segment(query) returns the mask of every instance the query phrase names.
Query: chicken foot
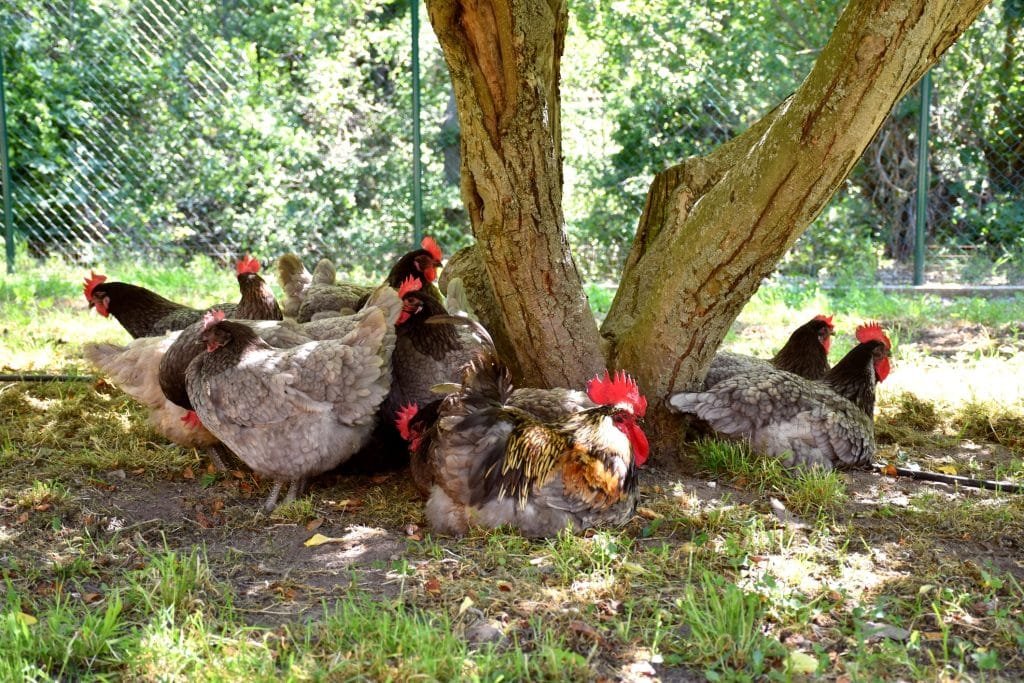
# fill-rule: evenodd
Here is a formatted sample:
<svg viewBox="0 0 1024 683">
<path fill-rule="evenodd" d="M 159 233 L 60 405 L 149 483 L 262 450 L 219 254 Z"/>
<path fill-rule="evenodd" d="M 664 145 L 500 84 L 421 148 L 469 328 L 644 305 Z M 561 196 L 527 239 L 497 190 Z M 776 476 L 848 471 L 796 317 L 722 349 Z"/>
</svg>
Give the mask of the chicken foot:
<svg viewBox="0 0 1024 683">
<path fill-rule="evenodd" d="M 263 507 L 264 511 L 268 513 L 272 512 L 277 505 L 277 499 L 284 484 L 288 480 L 276 479 Z M 299 493 L 304 489 L 307 479 L 305 476 L 289 481 L 289 487 L 282 504 L 286 504 L 294 501 Z"/>
</svg>

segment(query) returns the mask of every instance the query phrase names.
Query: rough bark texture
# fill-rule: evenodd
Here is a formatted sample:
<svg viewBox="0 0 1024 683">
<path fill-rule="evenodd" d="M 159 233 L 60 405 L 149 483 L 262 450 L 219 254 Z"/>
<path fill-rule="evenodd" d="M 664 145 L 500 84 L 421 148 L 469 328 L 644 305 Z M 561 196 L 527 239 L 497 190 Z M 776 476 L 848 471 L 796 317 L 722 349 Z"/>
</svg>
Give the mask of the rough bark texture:
<svg viewBox="0 0 1024 683">
<path fill-rule="evenodd" d="M 829 42 L 799 90 L 748 131 L 703 159 L 691 159 L 656 176 L 615 301 L 602 329 L 611 351 L 610 364 L 635 372 L 648 397 L 663 397 L 697 384 L 731 323 L 777 262 L 832 197 L 895 104 L 939 58 L 983 8 L 987 0 L 852 0 L 842 15 Z M 671 428 L 670 418 L 654 415 L 654 431 Z"/>
<path fill-rule="evenodd" d="M 502 324 L 494 327 L 498 337 L 505 328 L 526 382 L 541 386 L 578 385 L 603 363 L 635 373 L 651 404 L 647 429 L 656 445 L 670 448 L 676 424 L 661 402 L 668 394 L 696 385 L 736 315 L 785 252 L 828 202 L 896 103 L 969 25 L 988 0 L 851 0 L 812 71 L 799 90 L 744 133 L 704 158 L 690 159 L 659 174 L 653 182 L 618 292 L 598 342 L 562 228 L 558 69 L 565 29 L 565 0 L 428 0 L 430 15 L 452 72 L 462 128 L 463 193 Z M 477 295 L 477 307 L 488 300 L 486 292 Z"/>
<path fill-rule="evenodd" d="M 459 112 L 462 154 L 462 192 L 503 324 L 513 339 L 518 382 L 536 386 L 580 386 L 603 366 L 599 337 L 563 229 L 559 70 L 567 19 L 565 0 L 427 0 L 428 12 L 450 68 Z"/>
</svg>

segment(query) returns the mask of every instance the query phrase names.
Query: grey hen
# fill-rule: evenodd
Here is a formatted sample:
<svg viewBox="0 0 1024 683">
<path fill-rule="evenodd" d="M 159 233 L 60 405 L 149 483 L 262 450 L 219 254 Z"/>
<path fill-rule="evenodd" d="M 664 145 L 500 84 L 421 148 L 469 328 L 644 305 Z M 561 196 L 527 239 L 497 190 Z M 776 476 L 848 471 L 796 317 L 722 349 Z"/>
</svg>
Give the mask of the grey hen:
<svg viewBox="0 0 1024 683">
<path fill-rule="evenodd" d="M 773 367 L 757 369 L 725 379 L 706 391 L 678 393 L 669 399 L 669 404 L 679 412 L 696 414 L 721 435 L 749 440 L 755 451 L 780 458 L 785 466 L 819 466 L 825 469 L 866 466 L 874 455 L 873 413 L 876 382 L 884 381 L 890 370 L 889 355 L 891 342 L 877 323 L 859 327 L 856 334 L 859 344 L 819 381 L 811 381 Z"/>
<path fill-rule="evenodd" d="M 202 337 L 208 351 L 192 360 L 186 372 L 188 396 L 204 426 L 256 472 L 277 480 L 263 508 L 273 510 L 283 482 L 291 482 L 285 502 L 293 500 L 308 477 L 327 471 L 349 458 L 367 442 L 376 422 L 378 407 L 387 395 L 391 380 L 390 365 L 395 337 L 393 322 L 386 317 L 387 307 L 372 306 L 360 311 L 356 327 L 342 338 L 311 342 L 288 349 L 278 349 L 267 344 L 248 325 L 208 316 Z"/>
<path fill-rule="evenodd" d="M 811 380 L 821 379 L 829 369 L 828 357 L 833 331 L 832 316 L 819 315 L 794 330 L 784 346 L 769 360 L 728 352 L 718 352 L 713 358 L 705 378 L 705 387 L 709 389 L 728 377 L 753 370 L 774 367 Z"/>
</svg>

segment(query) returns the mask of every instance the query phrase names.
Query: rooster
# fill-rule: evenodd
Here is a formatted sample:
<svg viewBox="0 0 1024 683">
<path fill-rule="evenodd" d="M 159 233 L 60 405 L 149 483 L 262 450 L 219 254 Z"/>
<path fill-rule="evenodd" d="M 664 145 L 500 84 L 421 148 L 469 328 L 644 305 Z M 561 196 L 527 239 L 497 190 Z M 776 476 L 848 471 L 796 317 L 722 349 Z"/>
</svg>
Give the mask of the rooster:
<svg viewBox="0 0 1024 683">
<path fill-rule="evenodd" d="M 107 282 L 106 276 L 91 272 L 90 277 L 85 279 L 84 292 L 88 304 L 104 317 L 111 315 L 135 338 L 161 335 L 169 331 L 180 330 L 202 318 L 204 310 L 192 308 L 169 300 L 146 288 L 121 282 Z M 251 292 L 254 298 L 246 304 L 250 315 L 257 316 L 268 307 L 263 298 L 271 294 L 258 274 L 260 262 L 248 256 L 237 263 L 236 270 L 243 299 L 247 291 Z M 214 307 L 236 316 L 238 304 L 225 303 Z"/>
<path fill-rule="evenodd" d="M 623 523 L 632 516 L 637 500 L 637 467 L 645 464 L 649 449 L 647 438 L 638 423 L 646 411 L 646 402 L 633 379 L 621 372 L 591 380 L 587 393 L 596 406 L 575 412 L 557 421 L 541 422 L 528 412 L 508 404 L 513 392 L 509 371 L 489 346 L 466 367 L 460 390 L 444 398 L 437 406 L 437 418 L 414 446 L 423 452 L 434 478 L 425 514 L 436 532 L 462 535 L 472 526 L 495 527 L 508 523 L 529 536 L 551 536 L 568 526 L 577 531 L 598 525 Z"/>
<path fill-rule="evenodd" d="M 287 254 L 278 261 L 278 275 L 280 284 L 286 293 L 285 314 L 301 322 L 334 315 L 343 310 L 354 311 L 364 306 L 372 288 L 348 283 L 337 283 L 334 266 L 328 259 L 321 259 L 311 275 L 295 254 Z M 386 279 L 387 284 L 396 290 L 406 278 L 411 276 L 420 281 L 424 289 L 437 288 L 431 284 L 436 280 L 438 268 L 442 266 L 442 251 L 433 238 L 428 236 L 421 241 L 421 248 L 406 253 L 393 265 Z"/>
<path fill-rule="evenodd" d="M 877 322 L 859 326 L 855 334 L 859 343 L 818 381 L 811 381 L 773 367 L 754 369 L 725 379 L 706 391 L 679 393 L 669 399 L 669 405 L 680 412 L 694 414 L 709 423 L 714 430 L 725 436 L 749 440 L 755 450 L 781 459 L 785 467 L 818 466 L 824 469 L 862 467 L 870 463 L 875 451 L 873 420 L 876 385 L 889 375 L 891 341 Z"/>
<path fill-rule="evenodd" d="M 356 327 L 340 339 L 314 341 L 287 349 L 277 349 L 264 342 L 251 327 L 212 312 L 205 317 L 202 337 L 207 349 L 190 363 L 186 372 L 187 394 L 202 424 L 256 472 L 276 480 L 263 508 L 273 510 L 284 482 L 291 482 L 284 502 L 290 502 L 301 491 L 307 478 L 330 469 L 348 459 L 367 442 L 376 423 L 378 408 L 388 393 L 391 377 L 390 364 L 395 342 L 394 324 L 385 313 L 391 306 L 369 306 L 358 313 Z"/>
<path fill-rule="evenodd" d="M 832 316 L 819 315 L 794 330 L 784 346 L 769 361 L 749 356 L 727 352 L 716 353 L 705 377 L 705 388 L 709 389 L 728 377 L 753 370 L 773 366 L 811 380 L 821 379 L 829 369 L 828 357 L 833 331 Z"/>
</svg>

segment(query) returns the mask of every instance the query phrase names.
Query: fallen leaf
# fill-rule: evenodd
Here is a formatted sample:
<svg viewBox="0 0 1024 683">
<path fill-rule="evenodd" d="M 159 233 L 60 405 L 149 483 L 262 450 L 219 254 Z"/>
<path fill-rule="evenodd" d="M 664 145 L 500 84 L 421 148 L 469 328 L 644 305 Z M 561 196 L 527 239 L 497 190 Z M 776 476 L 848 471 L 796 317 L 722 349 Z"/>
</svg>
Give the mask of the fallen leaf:
<svg viewBox="0 0 1024 683">
<path fill-rule="evenodd" d="M 513 588 L 512 584 L 506 581 L 499 581 L 497 584 L 497 588 L 503 592 L 511 592 Z"/>
<path fill-rule="evenodd" d="M 926 640 L 931 641 L 938 641 L 943 639 L 943 633 L 939 632 L 921 632 L 921 637 Z"/>
<path fill-rule="evenodd" d="M 370 480 L 372 484 L 380 484 L 385 482 L 390 479 L 392 475 L 388 474 L 382 474 L 373 476 Z"/>
<path fill-rule="evenodd" d="M 30 626 L 38 623 L 38 619 L 32 615 L 20 611 L 15 613 L 15 618 L 20 622 L 25 625 Z"/>
<path fill-rule="evenodd" d="M 134 470 L 133 471 L 132 469 L 131 474 L 136 475 L 141 475 L 145 473 L 145 469 L 143 468 L 139 468 Z"/>
<path fill-rule="evenodd" d="M 244 479 L 246 476 L 246 472 L 239 470 L 229 470 L 230 474 L 237 479 Z"/>
<path fill-rule="evenodd" d="M 32 507 L 32 509 L 36 511 L 43 512 L 50 510 L 53 506 L 49 503 L 43 503 Z"/>
<path fill-rule="evenodd" d="M 458 613 L 460 616 L 465 613 L 468 609 L 474 605 L 474 601 L 469 596 L 465 596 L 462 601 L 459 608 Z"/>
<path fill-rule="evenodd" d="M 430 577 L 425 583 L 424 587 L 427 592 L 434 594 L 440 594 L 441 590 L 441 585 L 440 580 L 435 577 Z"/>
<path fill-rule="evenodd" d="M 405 528 L 405 532 L 406 536 L 413 540 L 418 541 L 422 540 L 422 535 L 419 528 L 417 524 L 408 524 Z"/>
<path fill-rule="evenodd" d="M 885 465 L 881 470 L 882 474 L 892 477 L 898 476 L 897 468 L 892 464 L 890 463 Z"/>
<path fill-rule="evenodd" d="M 307 523 L 305 527 L 307 531 L 312 531 L 318 528 L 323 524 L 324 520 L 323 518 L 317 518 Z"/>
<path fill-rule="evenodd" d="M 211 504 L 211 510 L 213 513 L 217 513 L 221 511 L 224 507 L 224 503 L 223 499 L 213 499 L 213 501 Z"/>
<path fill-rule="evenodd" d="M 943 465 L 936 468 L 938 472 L 949 475 L 957 475 L 958 472 L 955 466 L 949 465 Z"/>
<path fill-rule="evenodd" d="M 81 594 L 82 599 L 86 604 L 90 604 L 96 602 L 102 597 L 100 593 L 94 592 L 89 592 Z"/>
<path fill-rule="evenodd" d="M 190 467 L 186 467 L 182 473 L 182 477 L 187 480 L 194 480 L 195 476 L 193 469 Z"/>
<path fill-rule="evenodd" d="M 28 512 L 24 512 L 16 518 L 16 522 L 19 523 L 24 523 L 28 521 L 29 519 L 29 514 Z"/>
<path fill-rule="evenodd" d="M 651 520 L 664 518 L 663 516 L 650 508 L 644 507 L 637 507 L 636 510 L 636 514 L 645 519 Z"/>
<path fill-rule="evenodd" d="M 790 651 L 787 656 L 786 663 L 786 669 L 787 673 L 793 673 L 809 675 L 815 673 L 818 667 L 818 659 L 810 654 L 798 651 Z"/>
<path fill-rule="evenodd" d="M 578 634 L 595 641 L 600 641 L 602 638 L 599 632 L 595 628 L 584 622 L 576 620 L 569 623 L 569 630 Z"/>
<path fill-rule="evenodd" d="M 217 525 L 201 511 L 196 511 L 196 520 L 200 527 L 206 529 L 212 528 Z"/>
<path fill-rule="evenodd" d="M 343 538 L 328 537 L 321 534 L 317 533 L 304 542 L 305 547 L 313 547 L 329 543 L 344 542 Z"/>
<path fill-rule="evenodd" d="M 357 509 L 362 506 L 363 502 L 361 499 L 345 499 L 332 504 L 344 512 L 349 512 Z"/>
</svg>

